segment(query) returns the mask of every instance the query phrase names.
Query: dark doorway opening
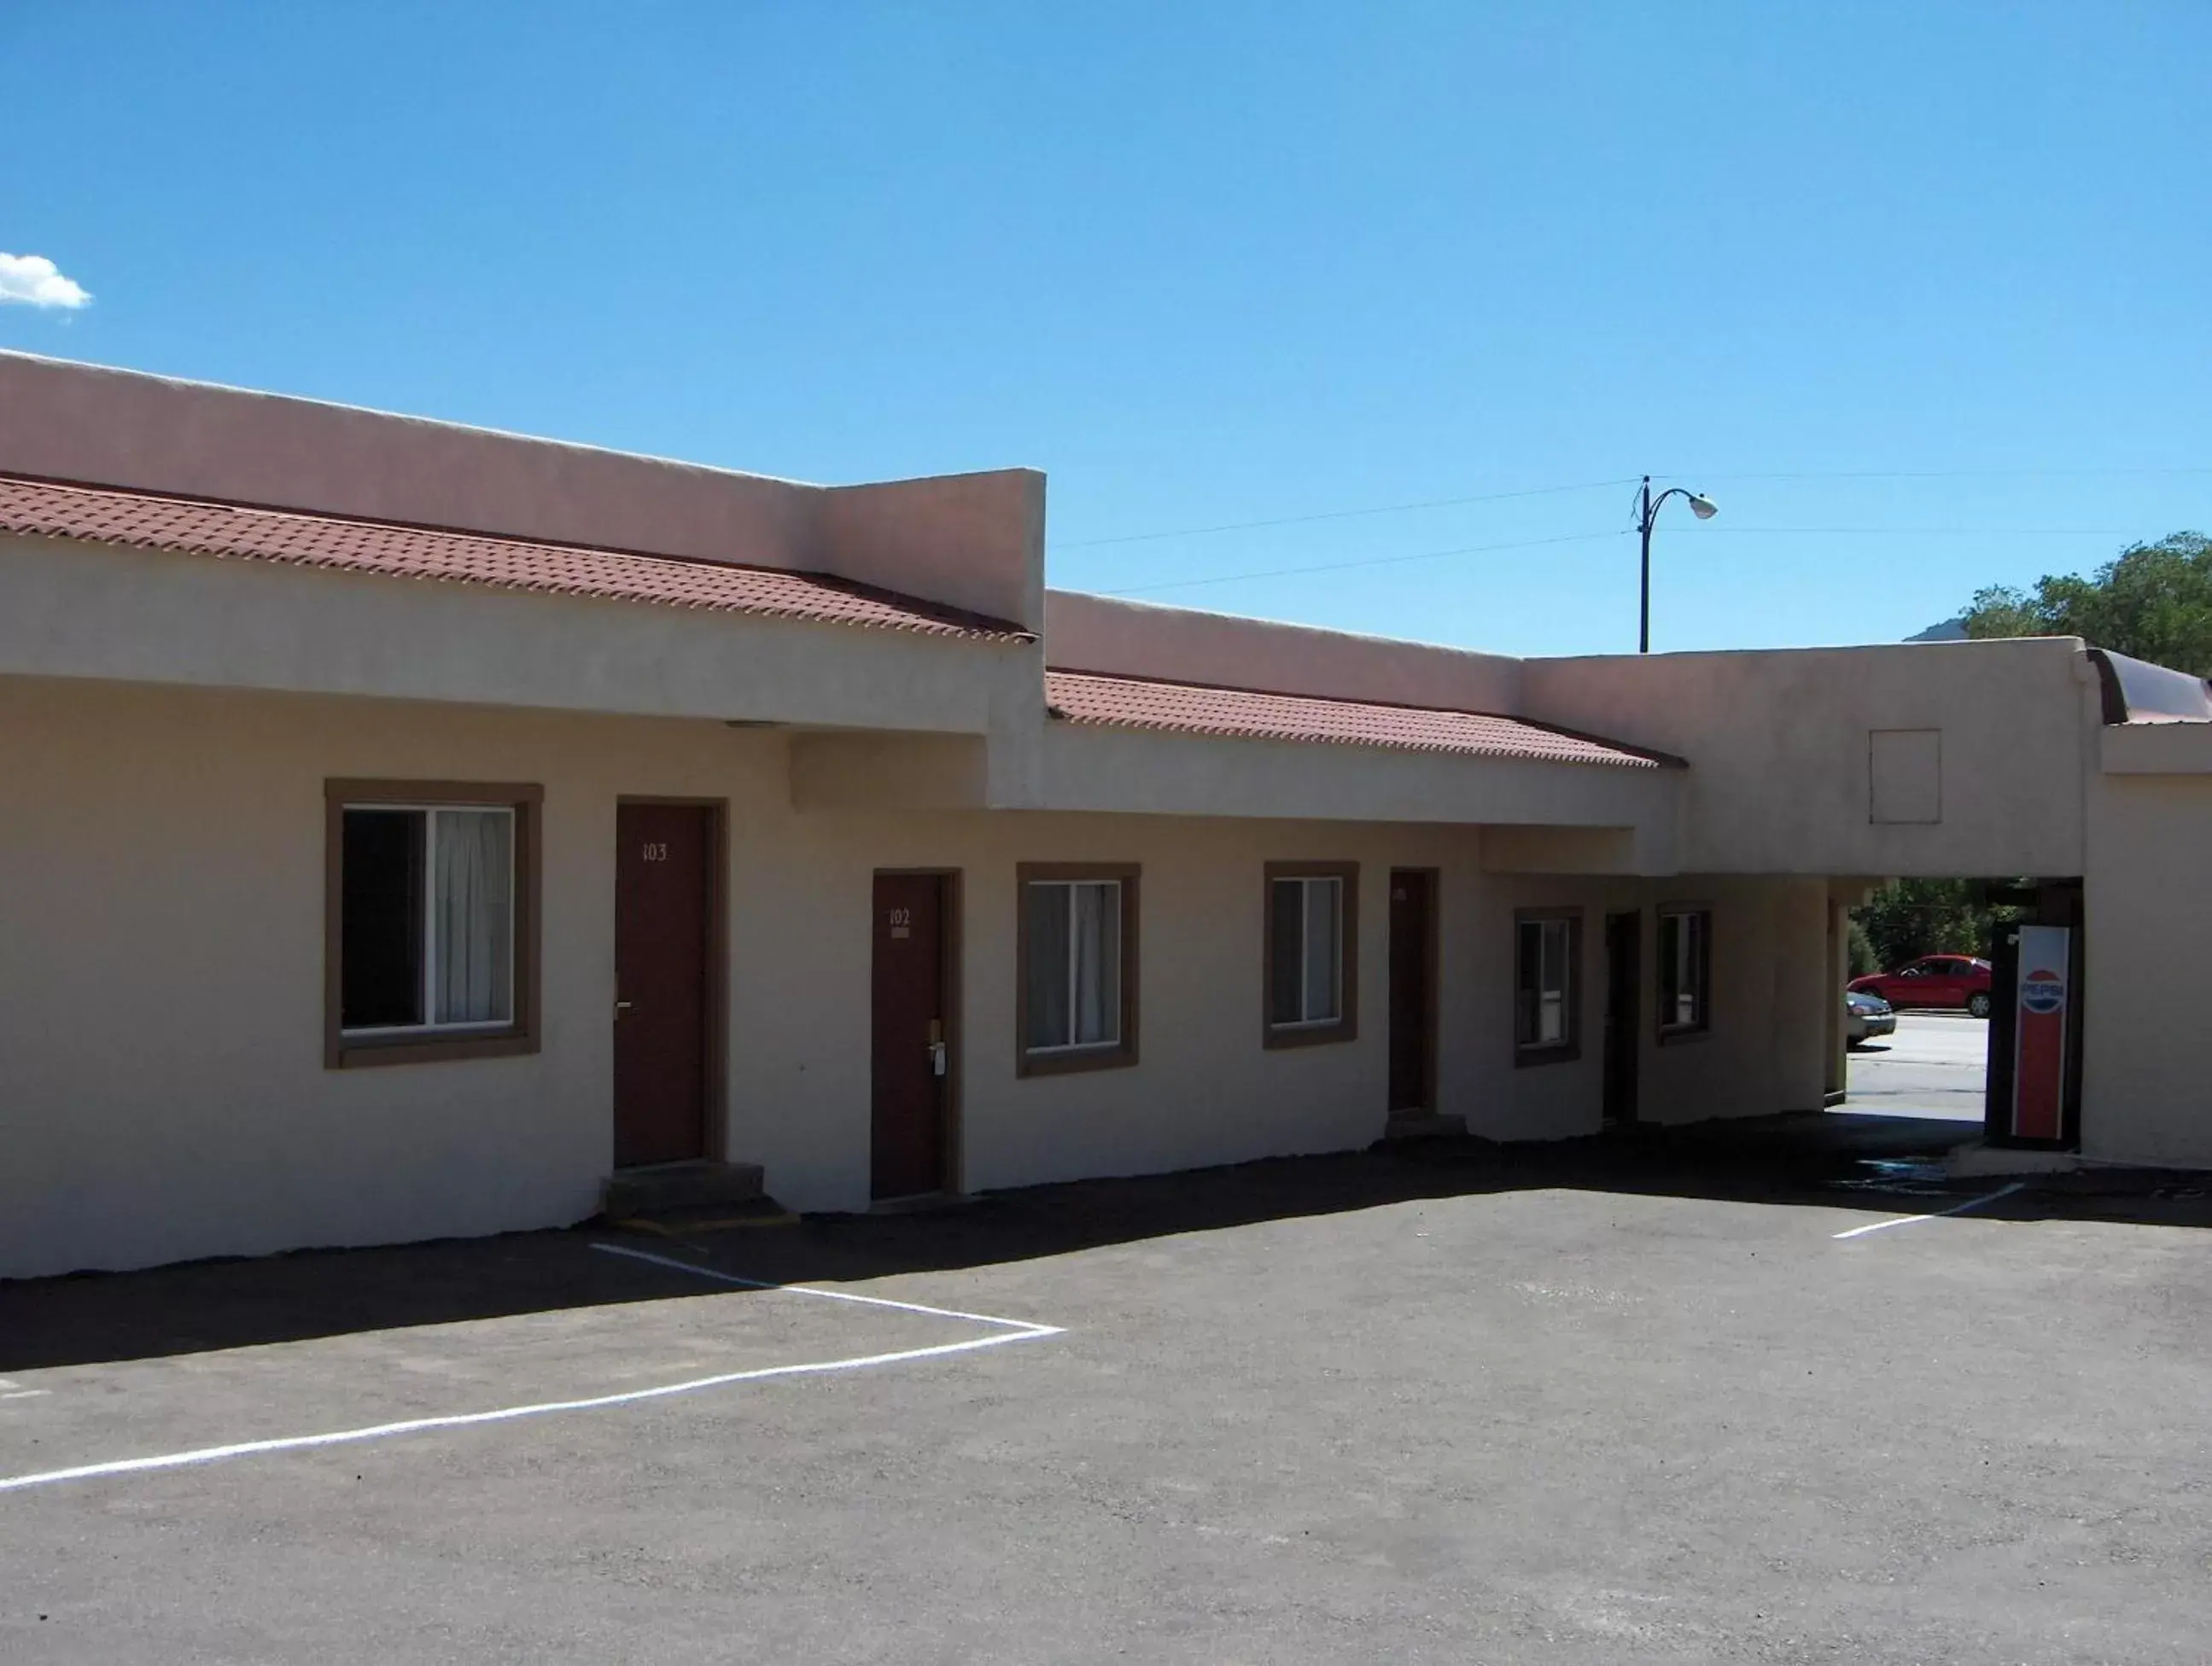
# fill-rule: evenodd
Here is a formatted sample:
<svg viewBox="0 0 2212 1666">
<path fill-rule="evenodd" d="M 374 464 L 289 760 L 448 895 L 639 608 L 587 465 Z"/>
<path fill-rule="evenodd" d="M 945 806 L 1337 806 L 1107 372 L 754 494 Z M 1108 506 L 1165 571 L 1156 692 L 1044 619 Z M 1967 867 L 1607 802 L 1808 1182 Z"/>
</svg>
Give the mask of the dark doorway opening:
<svg viewBox="0 0 2212 1666">
<path fill-rule="evenodd" d="M 878 873 L 874 879 L 872 944 L 872 1158 L 871 1196 L 878 1201 L 946 1191 L 951 1163 L 950 1117 L 953 1014 L 951 1009 L 953 936 L 948 919 L 955 876 L 939 873 Z"/>
<path fill-rule="evenodd" d="M 1434 1111 L 1436 1107 L 1436 874 L 1430 869 L 1393 869 L 1389 879 L 1389 1075 L 1388 1111 L 1392 1116 Z"/>
<path fill-rule="evenodd" d="M 718 988 L 720 812 L 716 806 L 698 803 L 626 802 L 617 805 L 614 1160 L 618 1168 L 698 1160 L 708 1155 L 708 1124 L 715 1066 L 714 991 Z"/>
<path fill-rule="evenodd" d="M 1603 1039 L 1603 1118 L 1607 1125 L 1619 1125 L 1636 1123 L 1638 1114 L 1638 1068 L 1640 1055 L 1640 993 L 1642 915 L 1640 911 L 1609 912 L 1606 917 L 1607 991 Z"/>
</svg>

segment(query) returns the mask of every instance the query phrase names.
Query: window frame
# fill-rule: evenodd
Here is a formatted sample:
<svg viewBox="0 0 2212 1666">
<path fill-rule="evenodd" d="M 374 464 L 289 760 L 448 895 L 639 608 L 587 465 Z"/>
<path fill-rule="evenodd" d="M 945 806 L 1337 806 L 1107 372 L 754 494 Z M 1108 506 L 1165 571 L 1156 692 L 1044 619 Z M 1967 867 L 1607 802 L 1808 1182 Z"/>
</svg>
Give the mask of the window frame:
<svg viewBox="0 0 2212 1666">
<path fill-rule="evenodd" d="M 1711 966 L 1713 949 L 1713 908 L 1704 902 L 1673 902 L 1660 904 L 1656 912 L 1654 979 L 1656 1038 L 1662 1045 L 1702 1038 L 1711 1033 Z M 1686 918 L 1696 919 L 1700 952 L 1695 969 L 1697 986 L 1693 991 L 1696 1017 L 1688 1023 L 1672 1021 L 1671 1012 L 1679 992 L 1670 983 L 1672 971 L 1667 953 L 1668 922 Z"/>
<path fill-rule="evenodd" d="M 1346 1043 L 1358 1039 L 1359 863 L 1348 861 L 1267 862 L 1263 864 L 1261 991 L 1261 1043 L 1264 1048 L 1271 1050 Z M 1274 894 L 1277 882 L 1334 880 L 1339 886 L 1337 990 L 1339 1010 L 1335 1018 L 1277 1023 L 1273 1015 L 1273 986 L 1275 944 Z"/>
<path fill-rule="evenodd" d="M 543 787 L 536 784 L 332 778 L 325 780 L 324 1064 L 332 1069 L 524 1055 L 538 1051 L 542 884 L 540 858 Z M 348 809 L 498 809 L 513 815 L 512 1020 L 504 1023 L 410 1027 L 350 1032 L 343 1027 L 343 818 Z"/>
<path fill-rule="evenodd" d="M 1514 914 L 1510 985 L 1510 1030 L 1516 1068 L 1568 1063 L 1580 1059 L 1583 1034 L 1583 947 L 1584 908 L 1578 906 L 1518 908 Z M 1567 975 L 1563 1037 L 1558 1041 L 1522 1041 L 1520 1000 L 1522 987 L 1522 945 L 1527 926 L 1563 922 L 1566 928 Z"/>
<path fill-rule="evenodd" d="M 1141 912 L 1141 866 L 1134 863 L 1018 863 L 1015 888 L 1015 1022 L 1013 1039 L 1017 1077 L 1048 1076 L 1133 1067 L 1139 1061 L 1139 922 Z M 1033 1051 L 1028 1044 L 1030 960 L 1028 908 L 1032 884 L 1065 885 L 1110 882 L 1120 887 L 1120 1037 L 1113 1044 L 1073 1044 Z"/>
</svg>

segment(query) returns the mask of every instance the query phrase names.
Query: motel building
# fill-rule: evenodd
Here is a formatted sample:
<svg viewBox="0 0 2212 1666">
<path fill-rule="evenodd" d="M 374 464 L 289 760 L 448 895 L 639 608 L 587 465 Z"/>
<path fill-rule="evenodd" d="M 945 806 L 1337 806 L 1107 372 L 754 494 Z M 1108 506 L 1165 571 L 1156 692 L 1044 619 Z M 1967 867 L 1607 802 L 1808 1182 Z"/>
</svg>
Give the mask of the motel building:
<svg viewBox="0 0 2212 1666">
<path fill-rule="evenodd" d="M 2212 1166 L 2212 703 L 2203 683 L 2057 639 L 1529 660 L 1048 591 L 1044 479 L 1025 470 L 827 488 L 311 402 L 0 354 L 0 1276 L 564 1225 L 623 1203 L 767 1192 L 803 1211 L 1364 1147 L 1391 1133 L 1451 1128 L 1502 1141 L 1818 1108 L 1841 1087 L 1844 911 L 1888 875 L 2032 875 L 2037 924 L 1994 1025 L 2006 1137 L 2093 1161 Z"/>
</svg>

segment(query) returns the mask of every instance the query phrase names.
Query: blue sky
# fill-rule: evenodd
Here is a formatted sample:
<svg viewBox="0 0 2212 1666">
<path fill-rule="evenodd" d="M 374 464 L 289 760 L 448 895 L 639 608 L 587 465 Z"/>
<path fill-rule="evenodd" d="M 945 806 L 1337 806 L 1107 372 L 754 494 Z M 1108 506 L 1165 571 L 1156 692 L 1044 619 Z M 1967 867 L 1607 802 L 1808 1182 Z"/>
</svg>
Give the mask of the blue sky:
<svg viewBox="0 0 2212 1666">
<path fill-rule="evenodd" d="M 1977 585 L 2094 565 L 2131 540 L 2212 524 L 2212 8 L 2203 4 L 1686 5 L 864 3 L 173 5 L 0 5 L 12 142 L 0 179 L 0 251 L 51 259 L 90 306 L 0 305 L 0 344 L 833 482 L 1028 463 L 1049 472 L 1054 583 L 1527 653 L 1633 648 L 1632 476 L 1649 471 L 1709 490 L 1723 514 L 1699 525 L 1674 507 L 1658 542 L 1655 635 L 1661 649 L 1896 639 L 1954 611 Z M 1335 511 L 1491 498 L 1373 516 Z M 1098 541 L 1231 524 L 1207 536 Z"/>
</svg>

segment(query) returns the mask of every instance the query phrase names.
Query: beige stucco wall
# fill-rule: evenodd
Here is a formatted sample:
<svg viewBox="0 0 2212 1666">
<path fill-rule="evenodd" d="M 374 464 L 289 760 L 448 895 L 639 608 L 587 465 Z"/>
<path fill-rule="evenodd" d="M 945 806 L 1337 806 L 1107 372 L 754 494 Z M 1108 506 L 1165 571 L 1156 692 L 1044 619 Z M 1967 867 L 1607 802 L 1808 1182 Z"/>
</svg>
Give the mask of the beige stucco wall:
<svg viewBox="0 0 2212 1666">
<path fill-rule="evenodd" d="M 1047 653 L 1054 667 L 1298 694 L 1505 714 L 1519 710 L 1521 662 L 1510 657 L 1054 589 L 1046 594 Z"/>
<path fill-rule="evenodd" d="M 1723 872 L 1911 875 L 2075 875 L 2082 871 L 2085 781 L 2098 762 L 2094 678 L 2075 638 L 1877 647 L 1530 660 L 1523 666 L 1523 715 L 1682 756 L 1689 761 L 1681 858 L 1685 869 Z M 1941 820 L 1925 824 L 1883 824 L 1872 820 L 1869 738 L 1874 730 L 1941 730 Z"/>
<path fill-rule="evenodd" d="M 312 400 L 0 351 L 0 471 L 163 493 L 777 568 L 825 571 L 1039 627 L 1042 619 L 1043 476 L 1019 469 L 847 488 L 823 488 L 665 459 Z"/>
<path fill-rule="evenodd" d="M 2090 859 L 2086 877 L 2082 1152 L 2092 1160 L 2212 1167 L 2212 1028 L 2204 1022 L 2205 991 L 2212 987 L 2212 884 L 2207 881 L 2208 853 L 2212 853 L 2212 773 L 2102 774 L 2094 784 L 2090 805 Z M 2177 732 L 2163 744 L 2179 754 L 2194 737 Z"/>
<path fill-rule="evenodd" d="M 1657 881 L 1518 875 L 1477 888 L 1460 930 L 1473 961 L 1475 1013 L 1488 1020 L 1469 1028 L 1470 1130 L 1499 1139 L 1549 1138 L 1596 1132 L 1601 1124 L 1605 991 L 1605 915 L 1614 911 L 1643 910 L 1638 1071 L 1642 1121 L 1671 1124 L 1820 1108 L 1824 1087 L 1826 887 L 1821 881 L 1688 876 Z M 1580 1057 L 1574 1062 L 1516 1069 L 1510 1031 L 1514 917 L 1520 908 L 1582 907 L 1585 953 Z M 1711 1027 L 1707 1033 L 1660 1040 L 1656 1033 L 1657 907 L 1674 904 L 1710 907 L 1713 918 Z"/>
<path fill-rule="evenodd" d="M 1395 863 L 1442 870 L 1441 1107 L 1494 1136 L 1564 1136 L 1597 1126 L 1600 1007 L 1589 1006 L 1579 1063 L 1516 1071 L 1510 1045 L 1511 909 L 1522 903 L 1588 900 L 1586 1003 L 1601 999 L 1601 908 L 1693 893 L 1716 907 L 1716 1035 L 1648 1053 L 1646 1103 L 1670 1116 L 1738 1114 L 1816 1102 L 1817 1051 L 1799 1060 L 1789 1038 L 1813 1022 L 1784 987 L 1819 888 L 1742 881 L 1558 880 L 1485 874 L 1474 828 L 1072 814 L 793 809 L 787 735 L 693 722 L 0 676 L 0 1078 L 9 1148 L 0 1169 L 0 1275 L 545 1225 L 589 1215 L 611 1157 L 614 808 L 622 794 L 726 797 L 731 810 L 730 1152 L 765 1164 L 773 1190 L 799 1208 L 861 1208 L 867 1197 L 869 877 L 876 867 L 951 866 L 964 872 L 963 1183 L 975 1189 L 1363 1145 L 1382 1131 L 1387 1079 L 1387 869 Z M 544 789 L 544 1050 L 533 1057 L 331 1072 L 321 1066 L 323 781 L 333 776 L 538 781 Z M 1090 857 L 1144 863 L 1143 1060 L 1133 1069 L 1029 1081 L 1013 1073 L 1014 864 Z M 1275 1052 L 1259 1046 L 1261 863 L 1307 857 L 1361 863 L 1362 1029 L 1354 1044 Z"/>
<path fill-rule="evenodd" d="M 998 735 L 1002 745 L 1026 754 L 1043 718 L 1038 646 L 577 597 L 49 539 L 0 536 L 0 674 L 46 675 L 614 712 Z"/>
<path fill-rule="evenodd" d="M 1042 736 L 1042 802 L 1054 808 L 1164 815 L 1328 818 L 1353 808 L 1365 820 L 1624 830 L 1630 835 L 1627 859 L 1638 871 L 1667 872 L 1676 866 L 1677 828 L 1685 772 L 1678 769 L 1501 760 L 1375 748 L 1297 743 L 1147 732 L 1054 722 Z"/>
</svg>

